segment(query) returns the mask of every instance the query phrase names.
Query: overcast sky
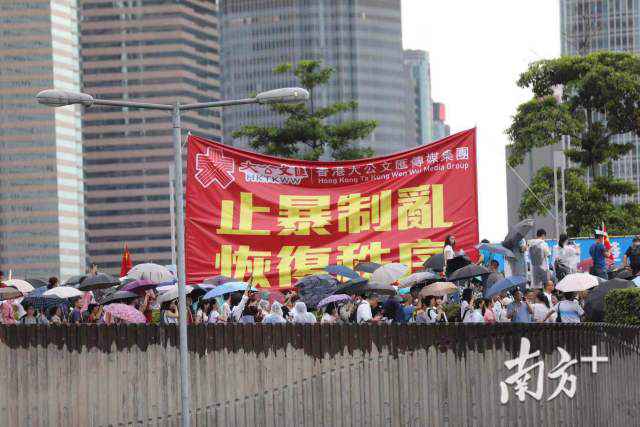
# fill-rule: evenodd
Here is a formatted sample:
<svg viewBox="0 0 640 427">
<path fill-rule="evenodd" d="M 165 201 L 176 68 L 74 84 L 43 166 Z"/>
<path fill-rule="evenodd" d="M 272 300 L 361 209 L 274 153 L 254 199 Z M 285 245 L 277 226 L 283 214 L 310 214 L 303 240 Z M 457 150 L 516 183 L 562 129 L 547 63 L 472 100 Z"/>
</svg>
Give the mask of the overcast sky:
<svg viewBox="0 0 640 427">
<path fill-rule="evenodd" d="M 531 95 L 514 84 L 517 79 L 531 61 L 559 56 L 559 0 L 402 0 L 403 40 L 405 49 L 420 49 L 428 51 L 430 56 L 433 99 L 446 104 L 447 121 L 453 133 L 476 126 L 478 130 L 478 173 L 480 193 L 480 237 L 501 241 L 507 230 L 506 203 L 506 176 L 504 147 L 509 141 L 504 133 L 517 106 Z"/>
</svg>

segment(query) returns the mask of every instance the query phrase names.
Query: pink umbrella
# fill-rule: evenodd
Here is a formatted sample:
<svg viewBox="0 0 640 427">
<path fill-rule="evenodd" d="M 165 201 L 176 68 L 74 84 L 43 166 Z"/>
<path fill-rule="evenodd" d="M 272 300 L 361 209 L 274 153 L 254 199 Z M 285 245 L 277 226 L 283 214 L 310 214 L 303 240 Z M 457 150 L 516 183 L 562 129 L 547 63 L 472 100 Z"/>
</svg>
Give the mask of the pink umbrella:
<svg viewBox="0 0 640 427">
<path fill-rule="evenodd" d="M 143 279 L 138 279 L 123 286 L 120 290 L 125 291 L 133 292 L 142 295 L 147 290 L 155 288 L 158 284 L 149 280 Z"/>
<path fill-rule="evenodd" d="M 110 304 L 104 307 L 104 312 L 110 314 L 112 317 L 121 319 L 128 323 L 146 323 L 146 319 L 144 315 L 134 307 L 125 304 L 119 303 L 113 303 L 115 304 Z"/>
</svg>

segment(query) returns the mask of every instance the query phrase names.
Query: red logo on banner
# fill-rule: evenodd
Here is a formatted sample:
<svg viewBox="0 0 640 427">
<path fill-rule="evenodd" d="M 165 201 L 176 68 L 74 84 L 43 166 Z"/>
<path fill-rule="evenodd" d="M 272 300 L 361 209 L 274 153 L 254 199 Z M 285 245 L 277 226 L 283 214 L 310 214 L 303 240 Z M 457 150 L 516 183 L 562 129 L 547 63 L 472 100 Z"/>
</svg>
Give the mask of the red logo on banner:
<svg viewBox="0 0 640 427">
<path fill-rule="evenodd" d="M 223 188 L 227 188 L 235 179 L 233 174 L 235 169 L 235 163 L 233 159 L 224 156 L 222 150 L 218 149 L 207 148 L 205 154 L 197 154 L 196 159 L 196 170 L 195 179 L 205 188 L 209 187 L 213 182 L 217 182 Z"/>
<path fill-rule="evenodd" d="M 409 273 L 422 269 L 422 265 L 431 255 L 442 252 L 446 235 L 456 235 L 457 248 L 473 254 L 478 235 L 475 129 L 448 137 L 435 143 L 385 157 L 345 162 L 317 162 L 283 159 L 252 153 L 194 136 L 189 136 L 186 221 L 186 255 L 187 281 L 194 284 L 219 274 L 242 280 L 252 279 L 254 285 L 262 287 L 288 287 L 306 275 L 323 274 L 326 265 L 337 264 L 352 268 L 359 262 L 401 262 L 409 267 Z"/>
</svg>

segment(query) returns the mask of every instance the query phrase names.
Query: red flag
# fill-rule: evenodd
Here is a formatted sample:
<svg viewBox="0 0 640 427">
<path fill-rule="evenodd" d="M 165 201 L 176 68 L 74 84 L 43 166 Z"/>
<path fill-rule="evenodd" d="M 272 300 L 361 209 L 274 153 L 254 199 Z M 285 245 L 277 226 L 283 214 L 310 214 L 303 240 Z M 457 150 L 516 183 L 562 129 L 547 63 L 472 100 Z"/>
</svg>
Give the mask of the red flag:
<svg viewBox="0 0 640 427">
<path fill-rule="evenodd" d="M 604 236 L 604 240 L 603 245 L 604 243 L 605 248 L 609 253 L 608 262 L 606 262 L 610 265 L 614 262 L 615 258 L 613 253 L 611 249 L 612 249 L 612 246 L 609 239 L 605 224 L 604 225 L 604 221 L 602 224 L 602 232 Z"/>
<path fill-rule="evenodd" d="M 120 277 L 122 277 L 126 276 L 129 271 L 133 268 L 132 262 L 128 248 L 127 244 L 125 243 L 123 255 L 122 254 L 121 268 Z"/>
</svg>

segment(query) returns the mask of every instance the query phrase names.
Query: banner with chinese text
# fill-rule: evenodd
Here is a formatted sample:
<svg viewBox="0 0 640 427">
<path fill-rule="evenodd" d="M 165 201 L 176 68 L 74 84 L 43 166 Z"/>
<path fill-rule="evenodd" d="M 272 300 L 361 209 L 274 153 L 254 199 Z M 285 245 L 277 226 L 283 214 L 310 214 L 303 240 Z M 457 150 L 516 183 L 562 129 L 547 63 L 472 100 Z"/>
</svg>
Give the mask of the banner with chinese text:
<svg viewBox="0 0 640 427">
<path fill-rule="evenodd" d="M 252 276 L 254 285 L 265 287 L 289 287 L 306 275 L 323 273 L 323 268 L 330 264 L 340 264 L 352 268 L 360 261 L 405 263 L 413 271 L 418 270 L 429 256 L 442 251 L 445 238 L 450 234 L 456 237 L 457 249 L 474 252 L 473 246 L 478 243 L 478 222 L 476 164 L 476 133 L 474 129 L 453 135 L 435 143 L 385 157 L 346 162 L 317 162 L 283 159 L 253 153 L 189 135 L 186 207 L 186 266 L 188 283 L 196 283 L 219 274 L 245 280 Z"/>
</svg>

